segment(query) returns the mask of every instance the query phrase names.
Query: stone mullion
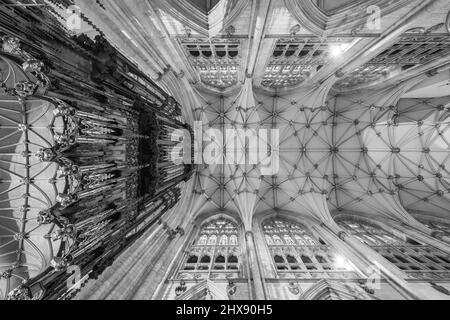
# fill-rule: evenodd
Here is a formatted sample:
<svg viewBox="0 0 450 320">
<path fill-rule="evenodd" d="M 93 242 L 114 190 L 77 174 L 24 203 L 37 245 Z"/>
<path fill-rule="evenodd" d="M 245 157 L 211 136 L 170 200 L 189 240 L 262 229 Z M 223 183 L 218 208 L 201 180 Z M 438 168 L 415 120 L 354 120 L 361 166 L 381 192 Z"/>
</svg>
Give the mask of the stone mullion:
<svg viewBox="0 0 450 320">
<path fill-rule="evenodd" d="M 393 228 L 402 233 L 414 239 L 424 243 L 430 246 L 446 253 L 446 254 L 450 254 L 450 249 L 449 244 L 441 240 L 432 237 L 433 232 L 432 232 L 431 228 L 429 234 L 425 233 L 422 229 L 420 230 L 405 224 L 404 222 L 400 224 L 394 224 Z"/>
<path fill-rule="evenodd" d="M 419 255 L 420 260 L 425 260 L 425 262 L 424 263 L 420 263 L 416 260 L 412 258 L 409 259 L 416 265 L 420 266 L 421 270 L 426 270 L 432 272 L 436 270 L 432 270 L 427 266 L 431 265 L 439 270 L 439 271 L 446 270 L 440 263 L 437 263 L 433 261 L 424 255 L 419 253 L 417 253 L 410 247 L 406 248 L 406 250 L 408 253 L 408 257 Z M 422 251 L 426 248 L 420 247 L 420 251 Z M 438 258 L 435 259 L 439 260 Z"/>
<path fill-rule="evenodd" d="M 401 294 L 406 298 L 415 300 L 428 299 L 425 295 L 418 291 L 414 290 L 406 280 L 409 276 L 407 274 L 388 261 L 372 248 L 363 244 L 361 242 L 344 231 L 335 231 L 327 226 L 327 227 L 333 235 L 338 237 L 352 249 L 361 261 L 365 263 L 369 266 L 375 265 L 376 267 L 380 269 L 381 275 L 384 278 Z"/>
<path fill-rule="evenodd" d="M 297 248 L 300 250 L 300 254 L 297 249 L 296 251 L 298 256 L 298 260 L 301 265 L 303 269 L 302 269 L 309 277 L 310 275 L 310 274 L 306 264 L 305 263 L 301 258 L 302 255 L 306 254 L 304 247 L 300 247 L 302 248 Z"/>
</svg>

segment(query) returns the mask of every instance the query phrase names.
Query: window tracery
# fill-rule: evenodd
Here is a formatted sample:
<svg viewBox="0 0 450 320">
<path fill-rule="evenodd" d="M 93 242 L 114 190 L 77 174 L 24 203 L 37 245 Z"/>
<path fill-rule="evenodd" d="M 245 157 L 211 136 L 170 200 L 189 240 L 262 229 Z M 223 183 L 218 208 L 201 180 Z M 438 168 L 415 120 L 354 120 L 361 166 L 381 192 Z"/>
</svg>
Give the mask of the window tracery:
<svg viewBox="0 0 450 320">
<path fill-rule="evenodd" d="M 393 264 L 413 277 L 423 279 L 423 278 L 436 279 L 448 278 L 450 267 L 450 256 L 443 252 L 430 246 L 418 242 L 413 239 L 407 238 L 403 239 L 398 236 L 394 235 L 379 227 L 362 221 L 346 220 L 339 220 L 338 224 L 345 229 L 360 241 L 369 246 Z"/>
<path fill-rule="evenodd" d="M 298 278 L 350 278 L 356 276 L 354 270 L 349 261 L 338 255 L 332 247 L 326 244 L 321 240 L 316 239 L 306 228 L 299 224 L 285 219 L 273 218 L 263 222 L 262 226 L 266 243 L 272 256 L 277 272 L 280 277 L 288 277 L 293 274 Z"/>
<path fill-rule="evenodd" d="M 328 39 L 324 41 L 317 38 L 306 38 L 304 39 L 280 39 L 276 44 L 269 62 L 266 67 L 264 77 L 262 81 L 263 86 L 275 89 L 276 88 L 296 86 L 302 83 L 319 71 L 322 67 L 328 64 L 333 58 L 329 55 L 333 48 L 338 48 L 343 51 L 347 50 L 351 44 L 348 40 L 340 39 Z"/>
<path fill-rule="evenodd" d="M 416 34 L 412 33 L 407 33 L 400 37 L 397 43 L 396 43 L 365 64 L 358 67 L 344 78 L 336 83 L 335 88 L 341 90 L 346 90 L 370 83 L 375 82 L 388 77 L 396 72 L 401 72 L 417 66 L 425 64 L 449 54 L 450 50 L 449 44 L 450 40 L 447 35 L 431 34 L 427 31 L 423 30 Z"/>
<path fill-rule="evenodd" d="M 236 84 L 238 80 L 238 73 L 240 61 L 239 51 L 240 49 L 240 42 L 231 40 L 215 41 L 210 41 L 184 39 L 182 44 L 193 67 L 196 69 L 200 76 L 201 80 L 205 85 L 220 89 L 225 89 Z"/>
<path fill-rule="evenodd" d="M 192 277 L 197 278 L 222 278 L 235 276 L 239 271 L 239 257 L 240 249 L 238 233 L 238 229 L 235 223 L 225 218 L 221 217 L 206 223 L 201 226 L 199 233 L 189 249 L 186 255 L 178 277 L 184 279 Z"/>
</svg>

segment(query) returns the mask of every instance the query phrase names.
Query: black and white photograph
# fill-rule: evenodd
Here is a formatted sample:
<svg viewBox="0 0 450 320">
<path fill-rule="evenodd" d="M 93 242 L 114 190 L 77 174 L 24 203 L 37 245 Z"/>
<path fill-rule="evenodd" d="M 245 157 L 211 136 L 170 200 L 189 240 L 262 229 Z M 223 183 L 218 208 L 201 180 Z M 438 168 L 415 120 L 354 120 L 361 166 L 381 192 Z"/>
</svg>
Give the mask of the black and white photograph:
<svg viewBox="0 0 450 320">
<path fill-rule="evenodd" d="M 164 311 L 160 316 L 233 319 L 236 315 L 264 318 L 298 310 L 313 300 L 360 300 L 365 301 L 450 300 L 450 0 L 0 0 L 0 301 L 3 307 L 14 301 L 47 300 L 75 303 L 86 301 L 145 301 Z"/>
</svg>

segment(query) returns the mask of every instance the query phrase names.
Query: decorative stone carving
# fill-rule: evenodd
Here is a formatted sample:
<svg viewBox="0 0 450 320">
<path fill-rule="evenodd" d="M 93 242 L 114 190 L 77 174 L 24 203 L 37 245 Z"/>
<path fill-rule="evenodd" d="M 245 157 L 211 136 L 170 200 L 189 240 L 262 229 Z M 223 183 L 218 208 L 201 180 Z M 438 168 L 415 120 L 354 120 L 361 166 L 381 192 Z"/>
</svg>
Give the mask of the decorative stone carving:
<svg viewBox="0 0 450 320">
<path fill-rule="evenodd" d="M 178 226 L 175 230 L 179 235 L 180 233 L 180 236 L 183 236 L 185 233 L 184 229 L 182 227 Z"/>
<path fill-rule="evenodd" d="M 288 286 L 288 290 L 294 295 L 299 295 L 301 291 L 299 286 L 298 283 L 290 282 Z"/>
<path fill-rule="evenodd" d="M 17 83 L 14 90 L 15 94 L 19 96 L 20 97 L 26 97 L 31 96 L 35 93 L 38 86 L 38 85 L 32 82 L 27 81 L 23 81 Z"/>
<path fill-rule="evenodd" d="M 20 55 L 22 52 L 20 48 L 20 41 L 17 37 L 7 36 L 3 36 L 1 39 L 3 43 L 2 44 L 2 50 L 5 52 L 16 55 Z"/>
<path fill-rule="evenodd" d="M 166 230 L 169 236 L 169 240 L 174 240 L 181 229 L 182 230 L 184 230 L 178 227 L 175 230 L 169 227 L 170 226 L 166 223 L 168 222 L 163 222 L 163 229 Z"/>
<path fill-rule="evenodd" d="M 75 226 L 71 225 L 66 225 L 64 228 L 56 230 L 57 231 L 53 232 L 51 236 L 54 241 L 59 240 L 61 240 L 66 241 L 70 239 L 75 239 L 77 234 Z"/>
<path fill-rule="evenodd" d="M 436 230 L 431 233 L 431 236 L 439 240 L 443 241 L 443 239 L 445 236 L 446 235 L 444 231 L 443 231 Z"/>
<path fill-rule="evenodd" d="M 300 24 L 297 24 L 293 26 L 290 30 L 290 35 L 292 35 L 290 36 L 295 35 L 301 31 L 301 27 Z"/>
<path fill-rule="evenodd" d="M 38 216 L 37 218 L 37 222 L 40 224 L 49 224 L 53 222 L 54 218 L 54 217 L 50 209 L 45 209 L 47 210 L 40 211 Z"/>
<path fill-rule="evenodd" d="M 59 202 L 62 207 L 67 207 L 76 202 L 78 198 L 77 195 L 73 194 L 58 194 L 56 201 Z"/>
<path fill-rule="evenodd" d="M 367 285 L 367 280 L 362 279 L 360 280 L 359 281 L 360 287 L 366 292 L 370 294 L 374 294 L 375 292 L 375 290 Z"/>
<path fill-rule="evenodd" d="M 231 25 L 225 29 L 225 31 L 227 35 L 227 37 L 230 37 L 234 35 L 236 31 L 235 27 L 232 25 Z"/>
<path fill-rule="evenodd" d="M 32 297 L 30 289 L 27 287 L 22 285 L 12 290 L 8 295 L 8 300 L 32 300 Z"/>
<path fill-rule="evenodd" d="M 66 270 L 69 265 L 69 262 L 67 258 L 61 257 L 54 257 L 51 261 L 50 263 L 53 268 L 57 271 L 62 271 Z"/>
<path fill-rule="evenodd" d="M 227 293 L 229 297 L 233 296 L 233 294 L 234 296 L 237 290 L 237 287 L 233 281 L 229 280 L 227 287 Z"/>
<path fill-rule="evenodd" d="M 187 288 L 185 283 L 184 281 L 180 281 L 180 285 L 175 288 L 175 293 L 177 297 L 181 295 L 186 292 Z"/>
<path fill-rule="evenodd" d="M 348 237 L 348 233 L 344 231 L 340 231 L 338 234 L 338 236 L 341 240 L 346 241 L 344 240 Z"/>
<path fill-rule="evenodd" d="M 22 65 L 22 69 L 26 72 L 32 75 L 37 79 L 36 83 L 27 81 L 23 81 L 16 84 L 13 92 L 9 92 L 21 97 L 26 97 L 32 95 L 36 92 L 37 88 L 40 87 L 45 89 L 49 87 L 50 81 L 46 74 L 49 70 L 47 66 L 42 61 L 35 59 L 32 55 L 21 49 L 20 41 L 18 38 L 10 36 L 4 36 L 1 38 L 2 44 L 2 50 L 7 53 L 20 57 L 24 61 Z"/>
<path fill-rule="evenodd" d="M 44 148 L 46 149 L 41 149 L 34 155 L 42 162 L 51 162 L 56 157 L 56 153 L 50 148 Z"/>
</svg>

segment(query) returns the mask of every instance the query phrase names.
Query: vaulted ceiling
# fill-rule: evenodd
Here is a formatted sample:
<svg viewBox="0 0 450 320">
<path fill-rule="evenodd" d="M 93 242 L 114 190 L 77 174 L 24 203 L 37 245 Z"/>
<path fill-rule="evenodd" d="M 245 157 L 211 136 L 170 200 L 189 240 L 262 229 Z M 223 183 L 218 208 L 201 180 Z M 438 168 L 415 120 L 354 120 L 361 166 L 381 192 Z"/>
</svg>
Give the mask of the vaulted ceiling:
<svg viewBox="0 0 450 320">
<path fill-rule="evenodd" d="M 219 0 L 188 0 L 188 2 L 189 2 L 201 10 L 206 14 L 207 14 L 221 1 Z"/>
<path fill-rule="evenodd" d="M 249 228 L 256 213 L 268 210 L 286 210 L 311 214 L 320 219 L 327 219 L 331 212 L 339 210 L 370 211 L 402 220 L 411 220 L 410 214 L 419 211 L 447 217 L 450 202 L 449 123 L 450 92 L 448 82 L 450 63 L 450 37 L 445 23 L 450 4 L 447 0 L 374 0 L 366 1 L 290 0 L 150 1 L 112 1 L 75 1 L 89 21 L 84 30 L 99 28 L 123 52 L 131 57 L 151 76 L 173 93 L 185 108 L 185 117 L 191 122 L 201 119 L 205 133 L 211 128 L 223 131 L 228 128 L 247 129 L 278 129 L 280 141 L 280 169 L 276 174 L 263 176 L 259 165 L 199 165 L 193 189 L 194 196 L 188 211 L 194 214 L 215 210 L 236 211 Z"/>
</svg>

